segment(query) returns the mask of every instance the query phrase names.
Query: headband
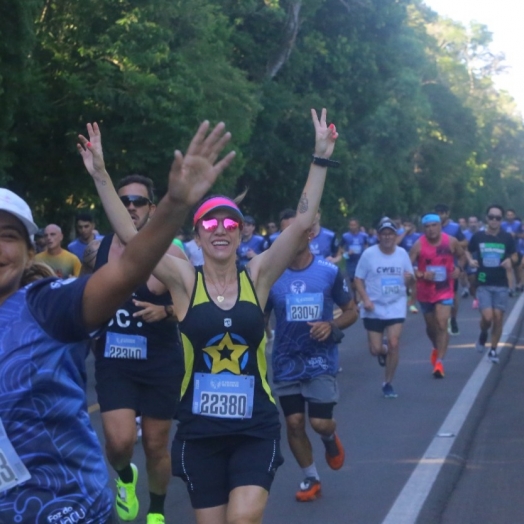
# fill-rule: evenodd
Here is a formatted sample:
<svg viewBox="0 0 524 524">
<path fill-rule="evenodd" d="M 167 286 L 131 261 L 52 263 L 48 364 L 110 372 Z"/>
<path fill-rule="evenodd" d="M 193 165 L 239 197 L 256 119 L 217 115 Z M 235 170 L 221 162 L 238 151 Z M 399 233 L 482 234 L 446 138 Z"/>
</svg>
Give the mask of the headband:
<svg viewBox="0 0 524 524">
<path fill-rule="evenodd" d="M 430 213 L 423 216 L 421 221 L 423 225 L 434 222 L 438 223 L 442 222 L 438 214 Z"/>
<path fill-rule="evenodd" d="M 241 212 L 236 203 L 232 200 L 226 197 L 221 196 L 217 196 L 209 199 L 202 203 L 194 214 L 193 221 L 194 226 L 196 226 L 197 222 L 203 217 L 210 212 L 216 209 L 221 208 L 225 208 L 231 210 L 242 222 L 244 218 Z"/>
</svg>

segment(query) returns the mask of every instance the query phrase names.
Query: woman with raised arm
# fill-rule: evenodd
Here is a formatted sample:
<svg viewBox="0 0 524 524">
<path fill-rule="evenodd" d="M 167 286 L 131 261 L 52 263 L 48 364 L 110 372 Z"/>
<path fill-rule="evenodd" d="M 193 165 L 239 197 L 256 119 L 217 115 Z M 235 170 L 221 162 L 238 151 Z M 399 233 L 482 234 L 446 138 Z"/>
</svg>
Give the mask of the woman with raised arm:
<svg viewBox="0 0 524 524">
<path fill-rule="evenodd" d="M 113 499 L 100 445 L 90 422 L 85 397 L 85 357 L 89 349 L 89 338 L 97 335 L 123 302 L 151 273 L 183 223 L 187 212 L 209 189 L 220 172 L 233 159 L 231 153 L 215 165 L 217 155 L 229 138 L 220 128 L 206 137 L 207 123 L 199 129 L 189 149 L 191 167 L 178 151 L 171 170 L 168 193 L 160 203 L 147 231 L 139 233 L 129 244 L 120 258 L 110 261 L 92 276 L 65 280 L 46 278 L 22 287 L 22 283 L 30 281 L 34 276 L 31 265 L 35 253 L 30 237 L 38 231 L 27 203 L 9 190 L 0 187 L 0 519 L 4 523 L 47 524 L 51 522 L 81 522 L 87 524 L 105 524 L 113 521 L 112 511 Z"/>
<path fill-rule="evenodd" d="M 298 205 L 296 220 L 277 239 L 268 250 L 254 257 L 244 269 L 237 270 L 236 253 L 243 224 L 243 215 L 235 202 L 226 196 L 211 196 L 198 206 L 193 217 L 196 241 L 202 249 L 206 265 L 195 268 L 188 262 L 165 255 L 153 273 L 172 292 L 174 315 L 178 318 L 184 347 L 186 371 L 182 387 L 182 398 L 177 416 L 179 424 L 172 448 L 173 473 L 186 482 L 198 524 L 251 524 L 261 522 L 268 495 L 276 470 L 283 460 L 280 453 L 280 428 L 278 412 L 268 384 L 265 354 L 264 308 L 271 286 L 293 260 L 304 233 L 313 224 L 323 191 L 327 166 L 334 163 L 330 159 L 337 135 L 334 125 L 326 126 L 326 110 L 322 109 L 320 121 L 315 110 L 311 110 L 315 132 L 315 153 L 306 184 Z M 93 177 L 98 191 L 113 227 L 123 242 L 129 241 L 136 232 L 127 212 L 120 203 L 106 170 L 92 168 L 88 153 L 102 157 L 101 138 L 97 127 L 89 129 L 89 139 L 92 145 L 84 155 L 88 170 Z"/>
</svg>

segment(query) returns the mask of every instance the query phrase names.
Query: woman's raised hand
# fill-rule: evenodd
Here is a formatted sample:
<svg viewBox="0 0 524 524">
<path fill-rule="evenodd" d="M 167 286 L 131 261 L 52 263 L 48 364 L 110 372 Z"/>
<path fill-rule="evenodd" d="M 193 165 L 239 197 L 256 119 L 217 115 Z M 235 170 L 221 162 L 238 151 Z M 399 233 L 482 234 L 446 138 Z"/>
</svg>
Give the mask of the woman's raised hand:
<svg viewBox="0 0 524 524">
<path fill-rule="evenodd" d="M 204 120 L 193 138 L 185 155 L 176 149 L 175 158 L 170 169 L 168 193 L 170 198 L 176 202 L 181 202 L 189 206 L 196 204 L 209 190 L 215 182 L 218 176 L 231 162 L 235 155 L 234 150 L 217 162 L 218 157 L 231 138 L 231 134 L 225 131 L 225 124 L 221 122 L 208 134 L 209 122 Z"/>
<path fill-rule="evenodd" d="M 334 124 L 326 125 L 326 118 L 327 112 L 324 107 L 321 112 L 320 121 L 315 109 L 311 109 L 312 118 L 315 129 L 315 156 L 326 158 L 330 158 L 334 150 L 335 142 L 338 137 L 338 133 Z"/>
<path fill-rule="evenodd" d="M 101 134 L 97 123 L 96 122 L 92 124 L 88 122 L 87 129 L 89 140 L 82 135 L 78 135 L 79 143 L 77 143 L 77 148 L 83 160 L 85 166 L 90 175 L 95 178 L 99 175 L 105 174 L 105 166 L 102 147 Z"/>
</svg>

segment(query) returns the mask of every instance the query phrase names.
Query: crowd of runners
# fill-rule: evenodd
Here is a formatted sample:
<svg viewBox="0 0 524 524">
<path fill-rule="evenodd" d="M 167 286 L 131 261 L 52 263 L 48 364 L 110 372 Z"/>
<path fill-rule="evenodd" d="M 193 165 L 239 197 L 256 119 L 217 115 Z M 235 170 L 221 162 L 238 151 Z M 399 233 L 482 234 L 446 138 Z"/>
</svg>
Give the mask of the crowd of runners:
<svg viewBox="0 0 524 524">
<path fill-rule="evenodd" d="M 87 126 L 88 138 L 80 135 L 78 147 L 114 232 L 101 236 L 89 212 L 75 216 L 78 238 L 63 249 L 63 234 L 58 224 L 36 227 L 29 206 L 9 189 L 0 191 L 0 521 L 38 524 L 58 522 L 108 523 L 135 520 L 140 509 L 136 489 L 139 472 L 133 461 L 137 431 L 141 432 L 149 494 L 147 524 L 164 524 L 166 493 L 171 474 L 184 480 L 198 524 L 261 523 L 274 475 L 281 464 L 279 406 L 283 414 L 288 444 L 303 474 L 295 497 L 300 503 L 316 500 L 322 487 L 306 428 L 306 419 L 325 447 L 325 461 L 334 471 L 342 468 L 346 456 L 333 413 L 338 400 L 338 346 L 346 330 L 361 317 L 368 336 L 369 350 L 384 370 L 380 393 L 388 400 L 398 397 L 393 383 L 400 356 L 402 327 L 407 315 L 421 313 L 426 326 L 428 354 L 433 376 L 442 380 L 449 337 L 459 333 L 457 313 L 461 297 L 471 297 L 471 305 L 481 313 L 477 347 L 495 364 L 508 297 L 524 286 L 524 232 L 515 212 L 493 203 L 482 216 L 451 220 L 449 207 L 439 203 L 415 220 L 383 217 L 368 231 L 353 217 L 341 237 L 321 225 L 320 201 L 328 168 L 336 168 L 339 163 L 331 159 L 338 134 L 323 112 L 311 111 L 316 141 L 309 173 L 297 207 L 283 210 L 278 219 L 257 231 L 256 218 L 243 214 L 238 201 L 224 195 L 207 195 L 217 177 L 235 157 L 234 152 L 218 158 L 231 137 L 222 123 L 210 131 L 207 121 L 200 126 L 185 155 L 175 150 L 167 194 L 156 205 L 153 182 L 142 175 L 129 175 L 114 185 L 104 163 L 101 132 L 96 124 Z M 111 490 L 100 444 L 89 422 L 85 396 L 85 359 L 91 349 L 94 353 L 96 389 L 101 412 L 107 461 L 116 472 L 116 490 Z M 192 238 L 178 238 L 187 215 L 192 216 Z M 168 443 L 172 420 L 178 421 L 175 439 Z M 272 342 L 270 366 L 266 361 L 267 340 Z"/>
</svg>

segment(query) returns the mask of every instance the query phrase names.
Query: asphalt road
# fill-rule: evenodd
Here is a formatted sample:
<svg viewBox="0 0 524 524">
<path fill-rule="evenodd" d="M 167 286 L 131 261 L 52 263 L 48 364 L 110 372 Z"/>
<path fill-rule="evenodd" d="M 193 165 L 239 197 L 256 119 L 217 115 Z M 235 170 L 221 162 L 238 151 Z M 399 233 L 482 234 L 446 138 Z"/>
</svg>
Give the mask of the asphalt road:
<svg viewBox="0 0 524 524">
<path fill-rule="evenodd" d="M 475 352 L 475 341 L 478 335 L 479 312 L 471 309 L 471 299 L 462 299 L 459 315 L 460 334 L 450 338 L 450 347 L 445 362 L 445 379 L 433 379 L 429 356 L 431 347 L 427 338 L 421 314 L 408 316 L 401 340 L 401 357 L 394 384 L 399 395 L 398 399 L 383 399 L 381 392 L 383 370 L 369 353 L 361 321 L 348 329 L 340 348 L 342 370 L 338 377 L 341 399 L 335 410 L 339 435 L 346 449 L 346 463 L 341 470 L 334 472 L 325 464 L 323 447 L 318 436 L 310 432 L 322 485 L 322 497 L 311 503 L 297 503 L 294 495 L 303 476 L 290 452 L 284 436 L 281 444 L 286 463 L 278 470 L 263 522 L 273 524 L 382 524 L 429 446 L 438 435 L 442 425 L 468 381 L 485 355 Z M 443 469 L 417 522 L 427 524 L 440 522 L 445 509 L 445 523 L 466 522 L 460 501 L 452 490 L 463 469 Z M 166 523 L 195 523 L 184 484 L 174 477 L 170 483 L 166 505 Z M 138 495 L 142 504 L 137 523 L 145 523 L 148 499 L 142 446 L 137 442 L 134 460 L 139 469 Z M 453 443 L 465 453 L 471 446 L 471 437 L 485 411 L 483 403 L 467 417 L 466 438 Z M 94 387 L 91 356 L 88 362 L 89 377 L 88 394 L 92 422 L 102 442 L 103 436 Z M 389 523 L 406 524 L 408 519 L 390 517 Z M 453 515 L 462 510 L 462 517 L 456 521 Z M 470 522 L 496 522 L 482 519 Z M 517 299 L 511 299 L 512 307 Z"/>
</svg>

